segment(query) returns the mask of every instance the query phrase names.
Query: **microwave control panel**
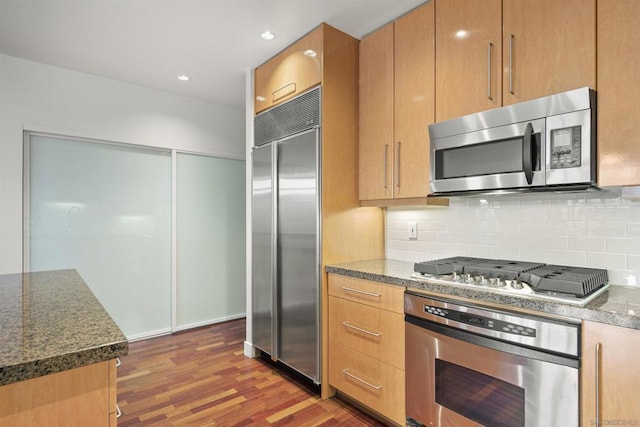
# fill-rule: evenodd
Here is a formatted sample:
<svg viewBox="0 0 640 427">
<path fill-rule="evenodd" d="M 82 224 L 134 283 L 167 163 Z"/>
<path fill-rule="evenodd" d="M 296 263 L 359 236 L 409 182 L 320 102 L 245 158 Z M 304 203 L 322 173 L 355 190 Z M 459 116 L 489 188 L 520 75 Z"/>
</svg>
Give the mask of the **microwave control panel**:
<svg viewBox="0 0 640 427">
<path fill-rule="evenodd" d="M 550 133 L 551 137 L 550 145 L 551 149 L 550 156 L 550 165 L 551 169 L 561 169 L 572 168 L 581 166 L 581 126 L 573 126 L 564 128 L 552 129 Z"/>
</svg>

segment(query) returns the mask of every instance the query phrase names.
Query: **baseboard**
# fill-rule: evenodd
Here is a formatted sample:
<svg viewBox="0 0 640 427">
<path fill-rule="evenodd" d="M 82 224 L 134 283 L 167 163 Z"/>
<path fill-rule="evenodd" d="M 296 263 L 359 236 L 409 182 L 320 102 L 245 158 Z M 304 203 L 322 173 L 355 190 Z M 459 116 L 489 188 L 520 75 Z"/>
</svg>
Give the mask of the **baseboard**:
<svg viewBox="0 0 640 427">
<path fill-rule="evenodd" d="M 234 320 L 240 319 L 246 317 L 246 313 L 237 314 L 204 321 L 178 326 L 175 328 L 174 332 L 178 332 L 186 330 L 214 324 Z"/>
<path fill-rule="evenodd" d="M 244 345 L 244 354 L 246 357 L 253 358 L 257 357 L 258 354 L 255 348 L 252 344 L 245 340 Z"/>
<path fill-rule="evenodd" d="M 171 334 L 172 332 L 170 328 L 167 328 L 158 330 L 146 332 L 138 334 L 127 336 L 127 340 L 130 342 L 133 342 L 153 338 L 165 335 Z"/>
</svg>

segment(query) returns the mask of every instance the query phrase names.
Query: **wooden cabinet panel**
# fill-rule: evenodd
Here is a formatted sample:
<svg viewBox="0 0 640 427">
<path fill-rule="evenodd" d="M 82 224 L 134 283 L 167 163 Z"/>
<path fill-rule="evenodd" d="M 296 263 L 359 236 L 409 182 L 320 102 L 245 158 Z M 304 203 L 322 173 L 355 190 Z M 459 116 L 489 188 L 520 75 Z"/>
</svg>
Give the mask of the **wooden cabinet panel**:
<svg viewBox="0 0 640 427">
<path fill-rule="evenodd" d="M 473 0 L 448 0 L 436 3 L 436 48 L 435 55 L 436 77 L 435 81 L 436 121 L 443 121 L 461 116 L 502 106 L 502 0 L 485 0 L 481 2 Z"/>
<path fill-rule="evenodd" d="M 537 0 L 533 2 L 529 0 L 503 0 L 503 47 L 504 51 L 503 106 L 585 86 L 596 88 L 596 0 Z"/>
<path fill-rule="evenodd" d="M 404 314 L 395 313 L 385 310 L 335 297 L 329 297 L 329 338 L 334 340 L 356 351 L 373 356 L 383 362 L 404 370 L 405 363 L 404 350 Z"/>
<path fill-rule="evenodd" d="M 394 156 L 393 198 L 404 198 L 425 197 L 429 192 L 429 138 L 427 125 L 435 121 L 434 90 L 434 27 L 435 15 L 433 2 L 405 15 L 394 22 Z"/>
<path fill-rule="evenodd" d="M 335 274 L 329 274 L 329 295 L 337 297 L 402 314 L 404 313 L 404 287 L 396 286 L 349 277 Z"/>
<path fill-rule="evenodd" d="M 429 192 L 429 153 L 428 124 L 435 120 L 434 91 L 434 53 L 435 49 L 434 32 L 435 19 L 434 2 L 432 1 L 417 8 L 364 38 L 360 47 L 360 113 L 359 117 L 360 145 L 360 201 L 379 201 L 381 205 L 387 205 L 386 200 L 403 199 L 415 204 L 413 199 L 426 197 Z"/>
<path fill-rule="evenodd" d="M 596 405 L 599 405 L 600 425 L 623 425 L 622 420 L 634 423 L 640 422 L 640 400 L 637 396 L 638 384 L 640 384 L 640 371 L 637 367 L 637 352 L 640 345 L 640 330 L 630 329 L 592 322 L 584 321 L 582 333 L 583 337 L 581 379 L 581 412 L 582 420 L 581 425 L 588 426 L 596 425 Z M 598 392 L 599 401 L 596 402 L 596 388 Z"/>
<path fill-rule="evenodd" d="M 264 64 L 255 69 L 255 95 L 254 104 L 256 114 L 273 106 L 292 98 L 321 82 L 322 78 L 323 39 L 322 25 L 317 28 L 284 50 Z M 316 55 L 310 56 L 304 53 L 310 50 L 314 51 Z"/>
<path fill-rule="evenodd" d="M 598 26 L 597 31 L 597 42 L 598 58 L 597 68 L 598 150 L 598 184 L 602 186 L 640 185 L 640 135 L 636 129 L 640 120 L 640 57 L 637 53 L 640 42 L 640 34 L 637 30 L 637 26 L 640 21 L 640 6 L 636 0 L 598 0 L 597 7 Z"/>
<path fill-rule="evenodd" d="M 359 92 L 359 190 L 360 200 L 383 199 L 391 198 L 393 194 L 393 177 L 392 170 L 394 149 L 393 140 L 393 89 L 394 68 L 393 55 L 393 24 L 391 23 L 361 40 L 360 47 Z"/>
<path fill-rule="evenodd" d="M 31 379 L 7 385 L 0 387 L 0 426 L 58 426 L 62 427 L 107 426 L 110 421 L 109 380 L 109 370 L 111 361 L 107 361 Z"/>
<path fill-rule="evenodd" d="M 330 340 L 329 380 L 331 385 L 400 425 L 405 425 L 405 388 L 404 371 L 391 366 L 359 352 L 353 351 L 334 340 Z"/>
</svg>

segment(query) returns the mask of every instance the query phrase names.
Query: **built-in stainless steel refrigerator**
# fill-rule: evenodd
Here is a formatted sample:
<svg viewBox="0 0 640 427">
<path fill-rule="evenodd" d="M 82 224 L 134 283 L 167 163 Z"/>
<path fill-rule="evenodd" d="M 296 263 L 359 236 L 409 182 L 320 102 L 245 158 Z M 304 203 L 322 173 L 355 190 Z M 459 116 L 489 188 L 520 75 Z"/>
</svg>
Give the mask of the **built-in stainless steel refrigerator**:
<svg viewBox="0 0 640 427">
<path fill-rule="evenodd" d="M 317 88 L 256 116 L 254 124 L 254 147 L 252 155 L 252 344 L 271 357 L 310 378 L 316 383 L 320 384 L 320 278 L 320 238 L 321 234 L 320 195 L 320 88 Z"/>
</svg>

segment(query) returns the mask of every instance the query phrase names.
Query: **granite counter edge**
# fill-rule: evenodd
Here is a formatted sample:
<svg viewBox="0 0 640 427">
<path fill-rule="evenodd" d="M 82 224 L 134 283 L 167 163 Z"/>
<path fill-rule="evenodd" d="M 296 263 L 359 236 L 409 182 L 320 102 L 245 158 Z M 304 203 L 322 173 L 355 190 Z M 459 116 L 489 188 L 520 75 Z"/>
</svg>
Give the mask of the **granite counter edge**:
<svg viewBox="0 0 640 427">
<path fill-rule="evenodd" d="M 94 347 L 71 352 L 54 356 L 44 359 L 28 361 L 18 364 L 0 367 L 0 386 L 6 385 L 43 376 L 86 366 L 97 363 L 114 359 L 128 354 L 128 340 L 123 340 Z"/>
<path fill-rule="evenodd" d="M 326 266 L 326 272 L 336 274 L 393 285 L 444 295 L 451 297 L 458 297 L 482 302 L 508 306 L 513 308 L 517 308 L 555 315 L 602 323 L 634 329 L 640 329 L 640 317 L 599 310 L 588 305 L 583 307 L 547 301 L 526 299 L 497 294 L 491 294 L 470 290 L 466 288 L 457 288 L 445 285 L 428 283 L 420 281 L 336 266 Z"/>
</svg>

